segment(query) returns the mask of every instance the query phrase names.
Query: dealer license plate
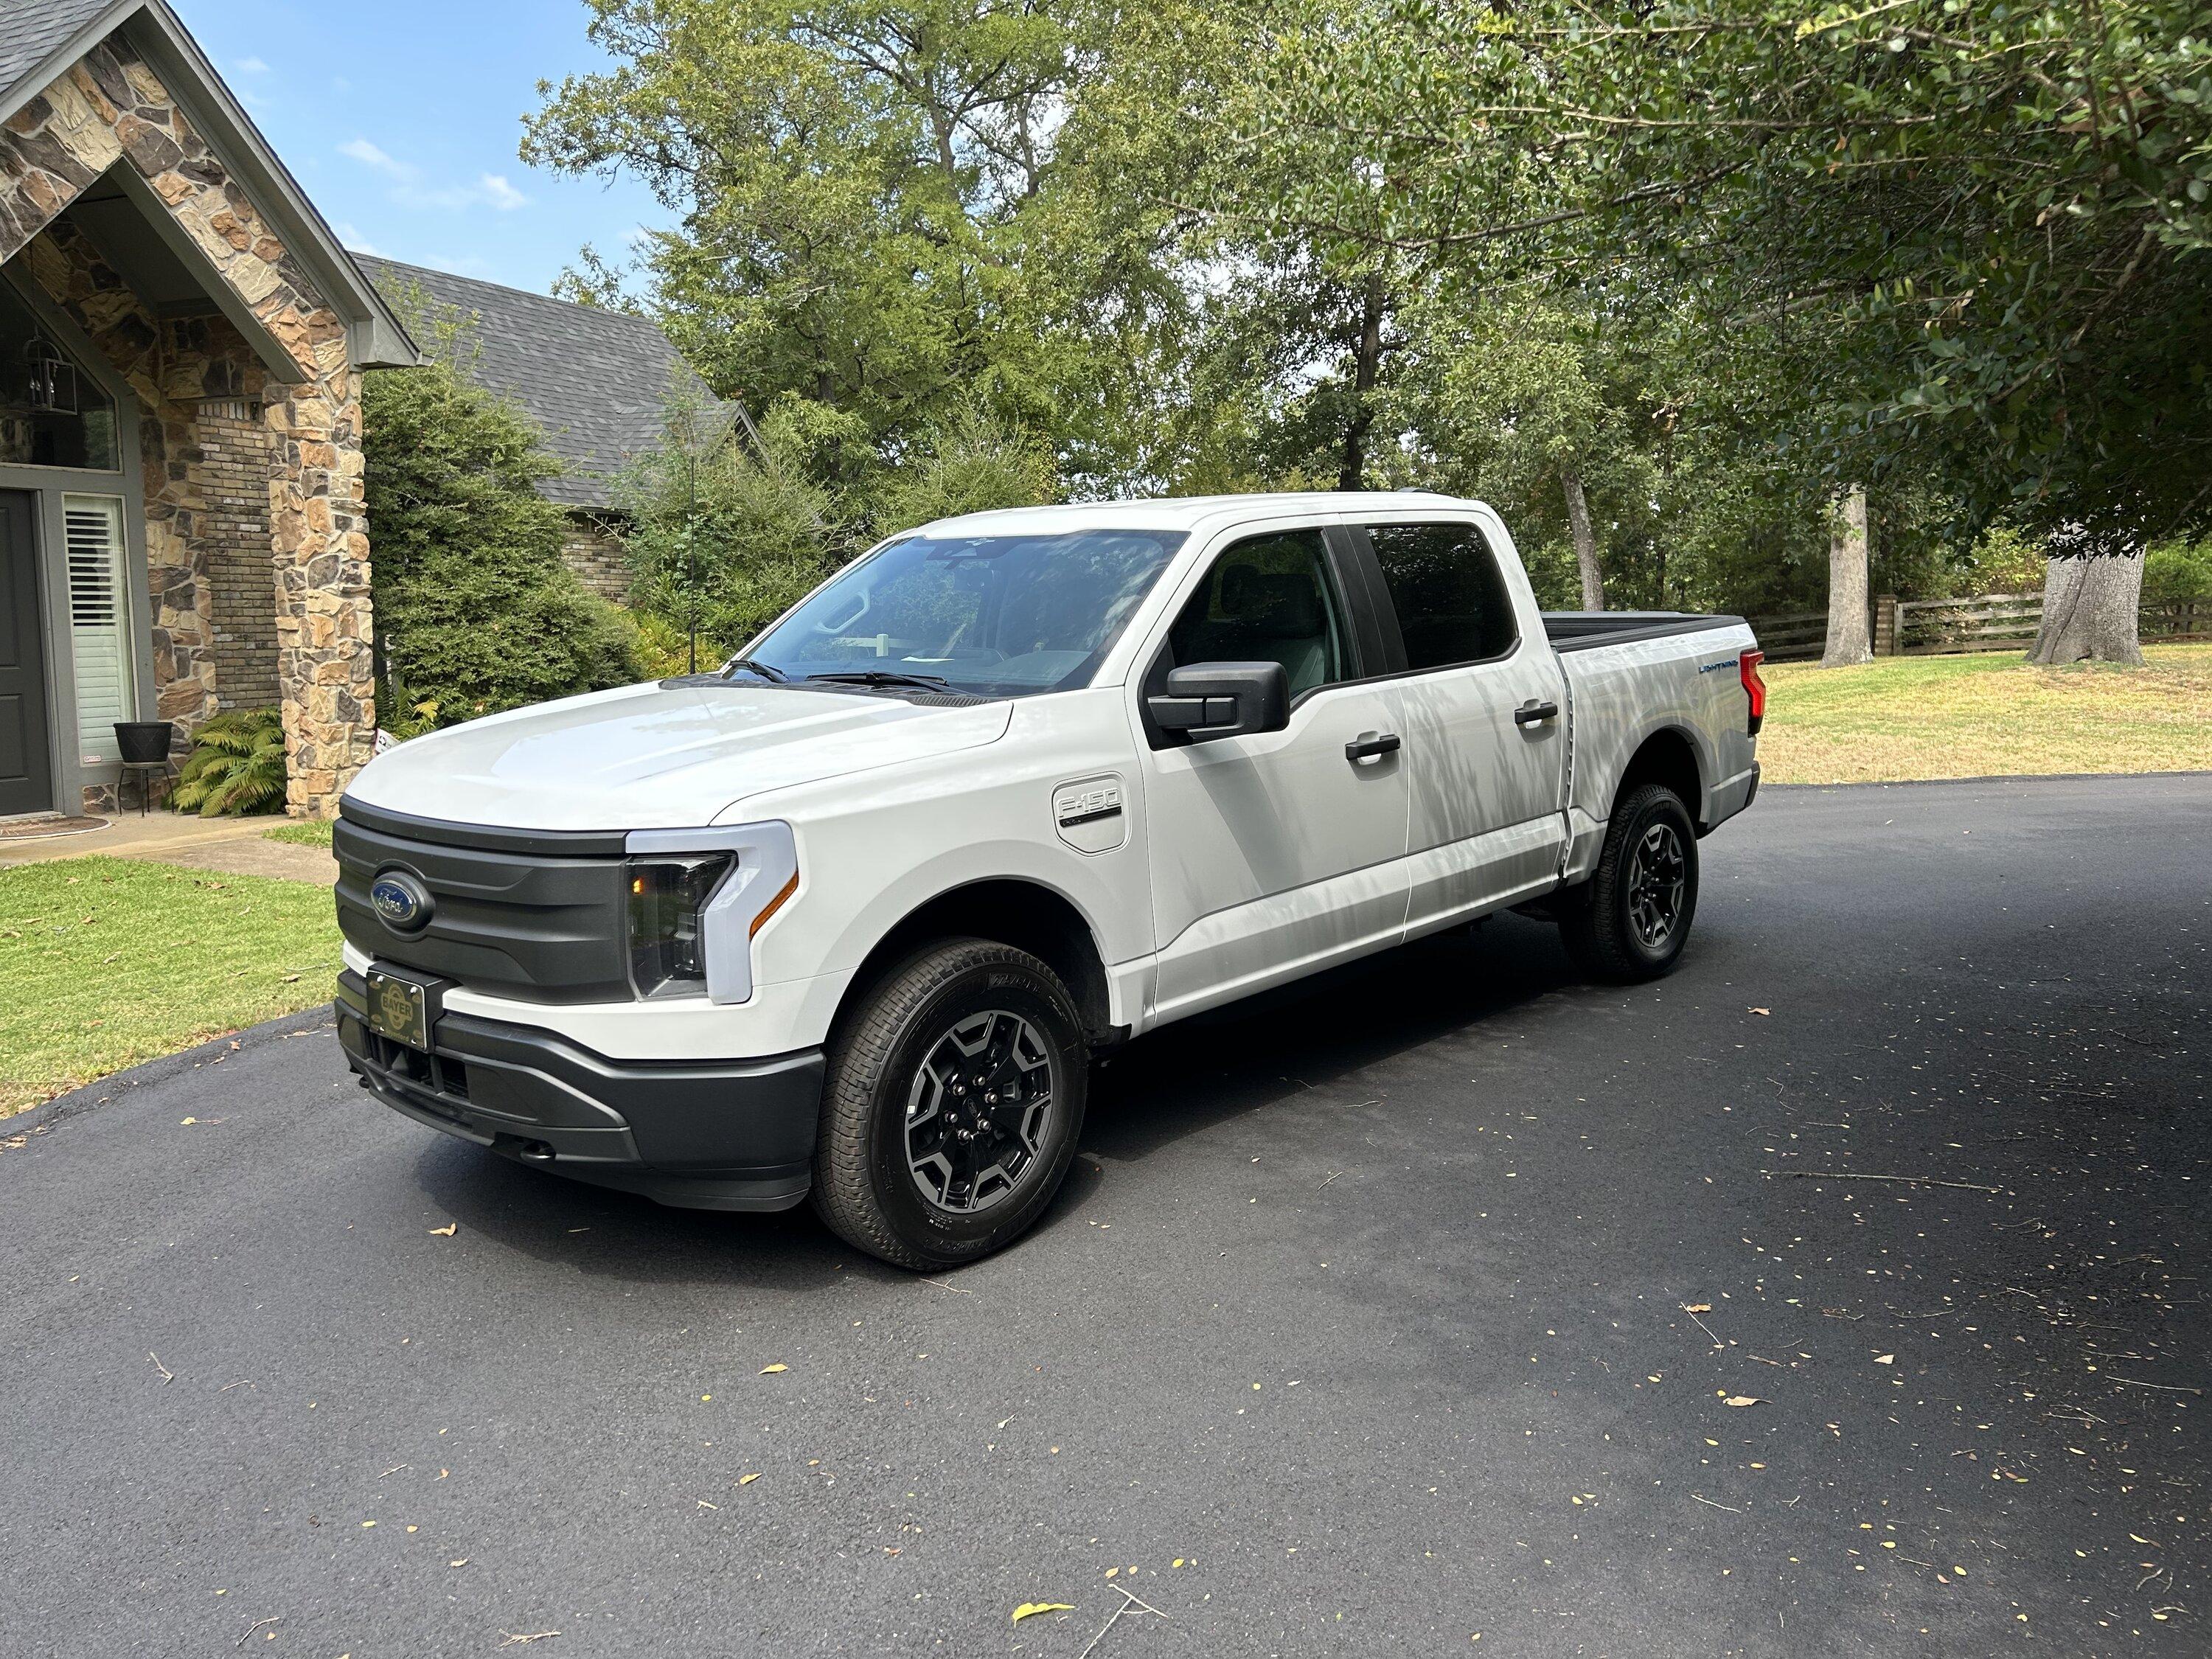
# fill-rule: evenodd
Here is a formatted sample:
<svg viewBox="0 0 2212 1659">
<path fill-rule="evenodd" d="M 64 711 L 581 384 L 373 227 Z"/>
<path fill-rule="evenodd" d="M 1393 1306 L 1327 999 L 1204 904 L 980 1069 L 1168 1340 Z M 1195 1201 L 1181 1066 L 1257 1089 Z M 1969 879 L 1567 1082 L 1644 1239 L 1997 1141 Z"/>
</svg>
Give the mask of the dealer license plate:
<svg viewBox="0 0 2212 1659">
<path fill-rule="evenodd" d="M 368 1023 L 371 1030 L 391 1040 L 422 1052 L 430 1048 L 427 988 L 422 984 L 372 966 L 367 974 Z"/>
</svg>

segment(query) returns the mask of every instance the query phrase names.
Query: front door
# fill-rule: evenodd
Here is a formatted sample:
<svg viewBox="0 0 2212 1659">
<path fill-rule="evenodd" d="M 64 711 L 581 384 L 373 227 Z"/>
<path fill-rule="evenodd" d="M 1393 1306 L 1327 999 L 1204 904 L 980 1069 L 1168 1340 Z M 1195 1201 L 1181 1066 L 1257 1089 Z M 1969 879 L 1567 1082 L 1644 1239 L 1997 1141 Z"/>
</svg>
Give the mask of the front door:
<svg viewBox="0 0 2212 1659">
<path fill-rule="evenodd" d="M 49 811 L 53 806 L 51 757 L 47 730 L 47 691 L 32 496 L 23 491 L 0 491 L 0 816 Z"/>
<path fill-rule="evenodd" d="M 1161 689 L 1168 667 L 1210 661 L 1278 661 L 1285 667 L 1293 702 L 1285 730 L 1150 748 L 1144 770 L 1158 958 L 1156 1013 L 1163 1020 L 1193 1012 L 1395 941 L 1403 934 L 1408 786 L 1383 689 L 1358 682 L 1353 634 L 1322 531 L 1311 528 L 1258 536 L 1233 544 L 1218 556 L 1170 629 L 1166 646 L 1145 675 L 1147 690 Z"/>
</svg>

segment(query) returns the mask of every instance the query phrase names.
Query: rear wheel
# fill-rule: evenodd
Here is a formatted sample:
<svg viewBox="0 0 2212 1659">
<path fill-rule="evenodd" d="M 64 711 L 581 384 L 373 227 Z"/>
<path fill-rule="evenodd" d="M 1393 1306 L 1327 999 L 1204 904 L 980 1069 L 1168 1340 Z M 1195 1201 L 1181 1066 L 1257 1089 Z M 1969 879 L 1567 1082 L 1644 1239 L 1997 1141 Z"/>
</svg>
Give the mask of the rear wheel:
<svg viewBox="0 0 2212 1659">
<path fill-rule="evenodd" d="M 850 1243 L 894 1264 L 925 1271 L 975 1259 L 1009 1243 L 1031 1225 L 1063 1181 L 1079 1135 L 1087 1096 L 1088 1052 L 1079 1018 L 1067 989 L 1043 961 L 1010 946 L 977 939 L 937 944 L 892 971 L 867 993 L 832 1042 L 815 1168 L 814 1204 L 829 1224 Z"/>
<path fill-rule="evenodd" d="M 1673 791 L 1661 785 L 1644 785 L 1632 791 L 1615 805 L 1596 869 L 1587 881 L 1559 896 L 1558 909 L 1563 939 L 1577 965 L 1591 975 L 1620 983 L 1654 979 L 1671 971 L 1679 960 L 1695 915 L 1698 874 L 1695 830 L 1686 805 Z"/>
</svg>

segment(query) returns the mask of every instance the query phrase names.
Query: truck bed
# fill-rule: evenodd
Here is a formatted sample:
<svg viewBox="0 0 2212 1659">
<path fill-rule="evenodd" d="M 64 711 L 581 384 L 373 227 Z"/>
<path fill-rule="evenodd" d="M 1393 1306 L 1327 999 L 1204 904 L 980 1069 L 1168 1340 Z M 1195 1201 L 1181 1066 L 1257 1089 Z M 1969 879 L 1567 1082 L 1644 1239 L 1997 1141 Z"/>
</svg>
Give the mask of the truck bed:
<svg viewBox="0 0 2212 1659">
<path fill-rule="evenodd" d="M 1746 625 L 1742 617 L 1664 611 L 1577 611 L 1542 612 L 1545 629 L 1556 651 L 1562 653 L 1602 646 Z"/>
</svg>

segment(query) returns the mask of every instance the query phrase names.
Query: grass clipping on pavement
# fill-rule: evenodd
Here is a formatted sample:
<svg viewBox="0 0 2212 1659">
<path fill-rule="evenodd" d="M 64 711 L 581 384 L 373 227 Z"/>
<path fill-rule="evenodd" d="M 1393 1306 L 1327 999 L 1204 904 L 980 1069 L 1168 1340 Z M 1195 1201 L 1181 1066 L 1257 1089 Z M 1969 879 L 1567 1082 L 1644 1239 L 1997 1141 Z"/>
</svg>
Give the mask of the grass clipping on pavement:
<svg viewBox="0 0 2212 1659">
<path fill-rule="evenodd" d="M 95 856 L 0 868 L 0 1118 L 109 1073 L 248 1024 L 325 1002 L 333 994 L 341 947 L 330 890 L 325 886 Z"/>
<path fill-rule="evenodd" d="M 1811 784 L 2009 775 L 2139 773 L 2212 769 L 2212 645 L 2147 647 L 2143 668 L 2084 664 L 2057 667 L 2032 667 L 2015 653 L 1882 659 L 1862 666 L 1827 670 L 1811 665 L 1768 665 L 1762 672 L 1771 690 L 1759 750 L 1765 782 Z"/>
</svg>

